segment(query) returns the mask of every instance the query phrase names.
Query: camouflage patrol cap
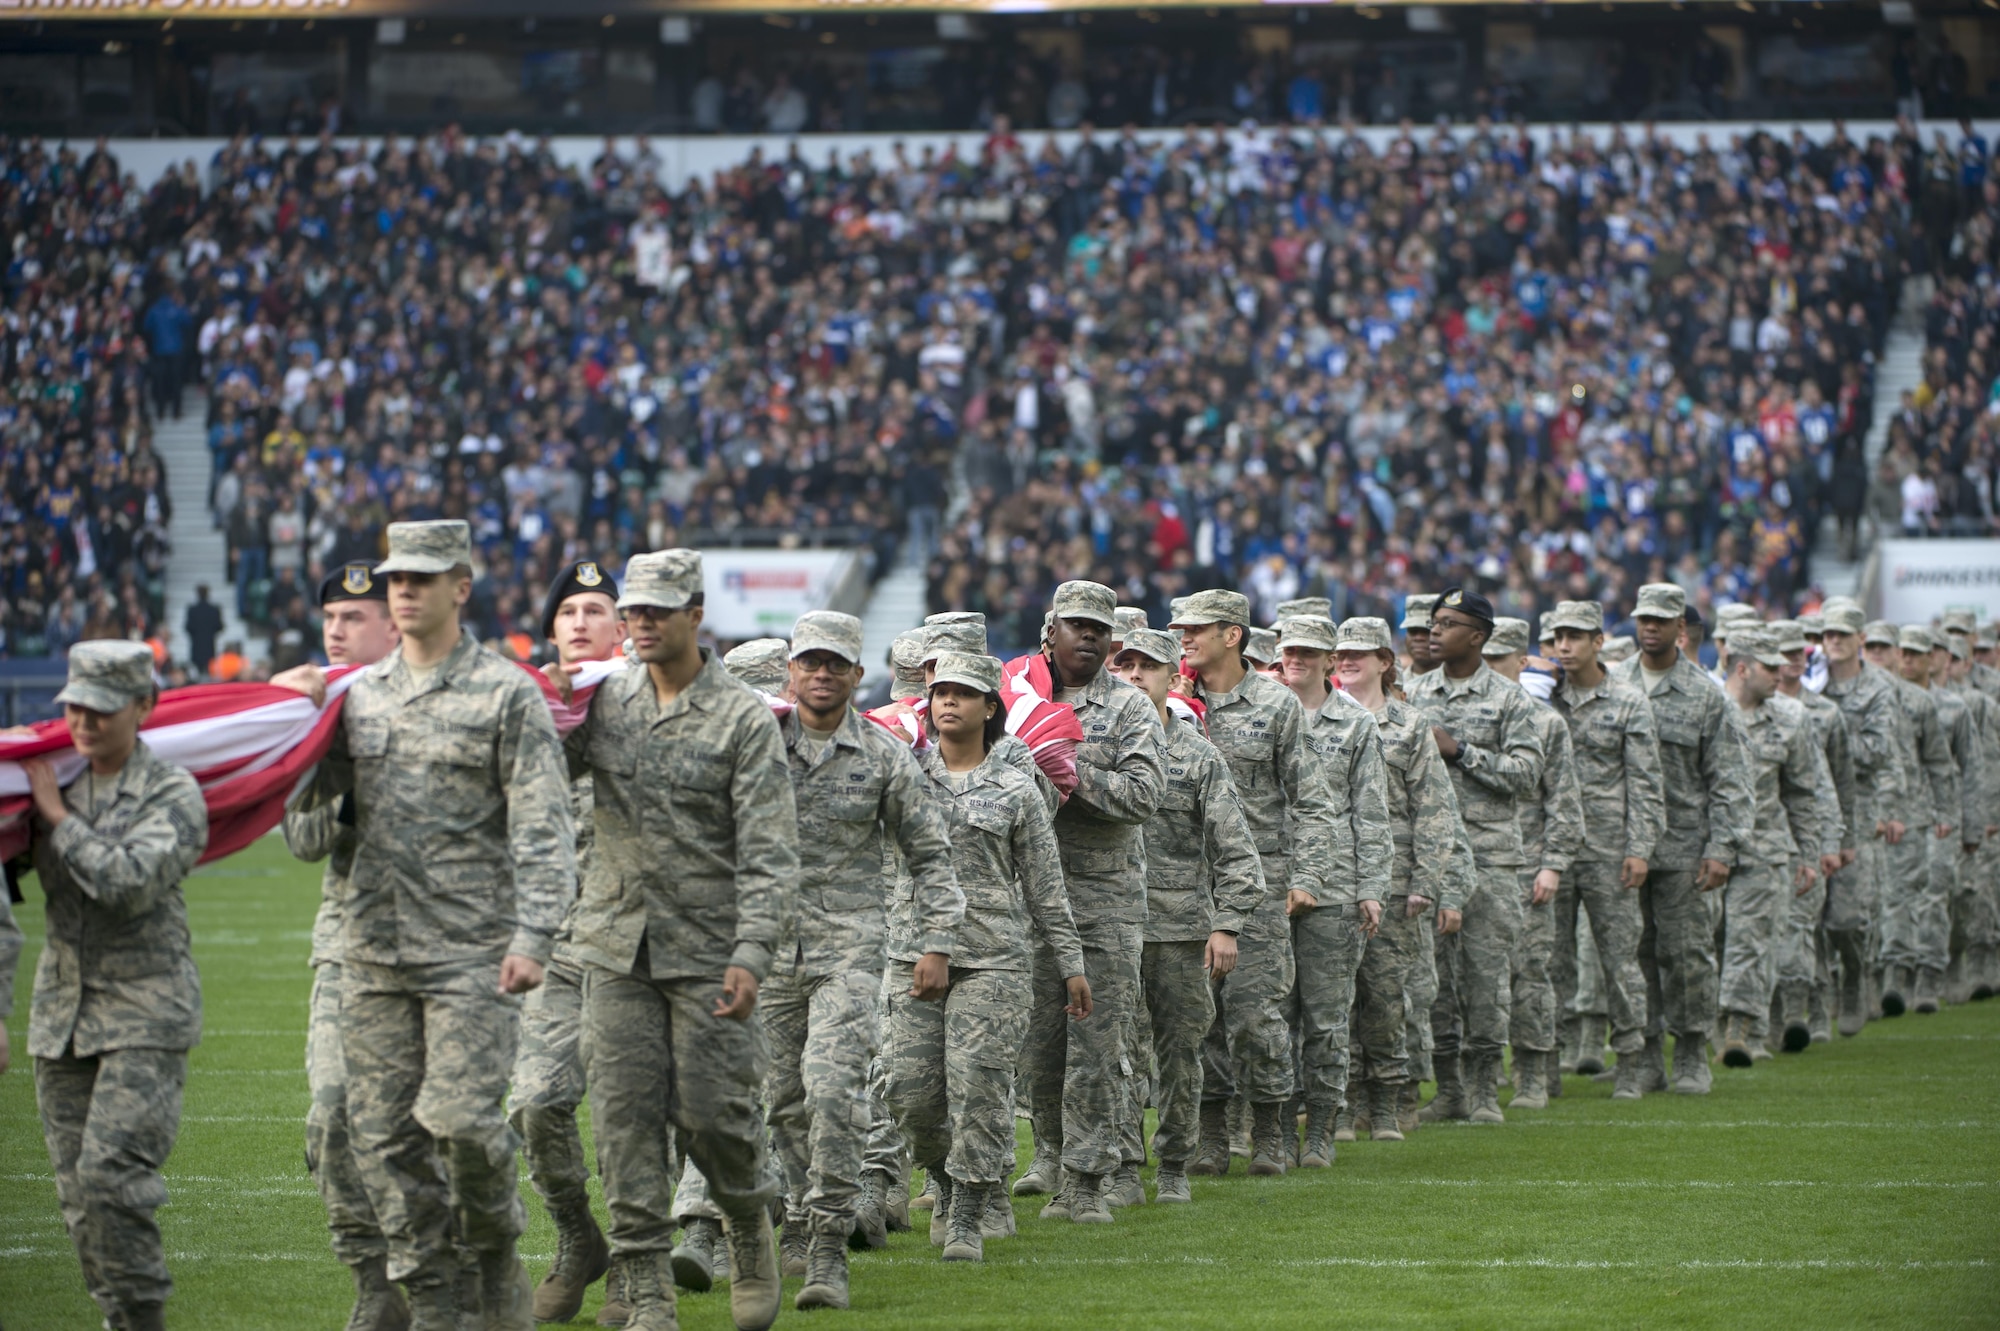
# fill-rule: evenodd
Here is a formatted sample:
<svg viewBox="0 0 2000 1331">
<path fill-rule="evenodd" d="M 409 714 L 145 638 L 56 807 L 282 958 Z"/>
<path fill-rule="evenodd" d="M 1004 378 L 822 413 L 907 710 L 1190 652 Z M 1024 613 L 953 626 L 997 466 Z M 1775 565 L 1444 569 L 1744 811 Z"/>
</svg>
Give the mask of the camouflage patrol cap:
<svg viewBox="0 0 2000 1331">
<path fill-rule="evenodd" d="M 1238 592 L 1222 589 L 1210 589 L 1195 593 L 1185 598 L 1174 612 L 1172 627 L 1204 625 L 1214 623 L 1233 624 L 1248 628 L 1251 620 L 1251 609 L 1248 597 Z"/>
<path fill-rule="evenodd" d="M 1178 597 L 1170 599 L 1169 610 L 1169 628 L 1179 622 L 1179 618 L 1183 611 L 1189 598 L 1185 597 Z"/>
<path fill-rule="evenodd" d="M 700 552 L 691 549 L 675 548 L 632 556 L 626 565 L 625 583 L 616 606 L 621 612 L 633 607 L 647 607 L 669 611 L 683 609 L 691 604 L 694 597 L 703 593 L 703 568 Z"/>
<path fill-rule="evenodd" d="M 1587 632 L 1602 632 L 1604 628 L 1603 608 L 1599 602 L 1582 600 L 1567 600 L 1559 602 L 1555 609 L 1543 618 L 1543 628 L 1550 630 L 1567 628 Z"/>
<path fill-rule="evenodd" d="M 991 655 L 947 651 L 938 657 L 933 684 L 953 683 L 989 694 L 996 694 L 1000 691 L 1002 663 Z"/>
<path fill-rule="evenodd" d="M 1241 651 L 1242 657 L 1260 665 L 1269 665 L 1279 660 L 1278 634 L 1271 629 L 1249 628 Z"/>
<path fill-rule="evenodd" d="M 728 674 L 755 688 L 772 693 L 780 692 L 788 684 L 787 662 L 790 646 L 783 638 L 760 638 L 743 643 L 728 652 L 723 659 L 723 667 Z"/>
<path fill-rule="evenodd" d="M 892 642 L 889 658 L 892 674 L 892 688 L 899 691 L 906 689 L 920 693 L 924 683 L 923 670 L 926 630 L 918 628 L 901 632 Z"/>
<path fill-rule="evenodd" d="M 73 645 L 69 651 L 67 683 L 54 699 L 57 704 L 78 706 L 99 713 L 117 712 L 132 703 L 154 697 L 153 653 L 145 643 L 119 639 L 84 640 Z"/>
<path fill-rule="evenodd" d="M 1816 611 L 1802 614 L 1796 619 L 1804 636 L 1809 640 L 1822 636 L 1824 631 L 1825 623 L 1823 614 Z"/>
<path fill-rule="evenodd" d="M 1114 610 L 1114 640 L 1122 640 L 1124 635 L 1136 629 L 1147 629 L 1149 625 L 1145 611 L 1139 607 L 1119 606 Z"/>
<path fill-rule="evenodd" d="M 1979 648 L 1990 648 L 2000 644 L 2000 622 L 1990 621 L 1979 626 L 1976 632 L 1975 642 Z"/>
<path fill-rule="evenodd" d="M 1614 635 L 1606 639 L 1599 653 L 1599 660 L 1602 665 L 1608 666 L 1618 664 L 1636 654 L 1637 646 L 1635 639 L 1628 635 Z"/>
<path fill-rule="evenodd" d="M 1786 660 L 1778 648 L 1776 635 L 1764 624 L 1743 622 L 1737 625 L 1732 643 L 1732 657 L 1752 659 L 1774 668 L 1785 666 Z"/>
<path fill-rule="evenodd" d="M 985 655 L 987 643 L 985 616 L 976 612 L 945 612 L 925 618 L 923 654 L 919 666 L 928 665 L 947 650 L 976 655 Z"/>
<path fill-rule="evenodd" d="M 1829 599 L 1821 606 L 1822 633 L 1858 634 L 1863 632 L 1865 616 L 1861 606 L 1849 598 L 1838 597 Z"/>
<path fill-rule="evenodd" d="M 397 572 L 428 574 L 447 573 L 455 568 L 471 564 L 471 540 L 469 523 L 462 520 L 429 520 L 391 523 L 387 529 L 388 556 L 373 569 L 377 576 Z"/>
<path fill-rule="evenodd" d="M 1927 627 L 1919 625 L 1904 625 L 1899 631 L 1897 644 L 1902 650 L 1915 652 L 1928 653 L 1939 645 L 1937 639 Z"/>
<path fill-rule="evenodd" d="M 1288 647 L 1330 652 L 1337 650 L 1338 630 L 1330 617 L 1317 614 L 1299 613 L 1281 618 L 1276 648 L 1281 652 Z"/>
<path fill-rule="evenodd" d="M 1947 633 L 1955 633 L 1970 634 L 1976 630 L 1976 613 L 1968 609 L 1953 609 L 1945 612 L 1940 619 L 1940 628 Z"/>
<path fill-rule="evenodd" d="M 1866 624 L 1862 630 L 1864 645 L 1885 645 L 1891 647 L 1899 647 L 1901 640 L 1899 627 L 1885 620 L 1875 620 Z"/>
<path fill-rule="evenodd" d="M 1718 641 L 1728 641 L 1734 632 L 1743 626 L 1761 624 L 1761 617 L 1754 607 L 1741 603 L 1731 603 L 1718 610 L 1716 623 L 1710 635 Z"/>
<path fill-rule="evenodd" d="M 1309 597 L 1281 601 L 1276 608 L 1275 617 L 1278 623 L 1272 627 L 1278 627 L 1286 619 L 1296 616 L 1311 616 L 1333 621 L 1331 599 L 1323 597 Z"/>
<path fill-rule="evenodd" d="M 1965 635 L 1957 633 L 1943 634 L 1940 646 L 1949 652 L 1955 661 L 1969 660 L 1971 648 Z"/>
<path fill-rule="evenodd" d="M 1554 639 L 1554 628 L 1546 622 L 1545 616 L 1537 635 L 1537 642 L 1543 646 L 1552 646 Z"/>
<path fill-rule="evenodd" d="M 1392 635 L 1387 621 L 1378 616 L 1351 617 L 1340 624 L 1336 634 L 1335 651 L 1371 651 L 1392 650 Z"/>
<path fill-rule="evenodd" d="M 1141 627 L 1129 630 L 1121 645 L 1121 652 L 1136 652 L 1155 661 L 1177 667 L 1183 655 L 1177 636 L 1165 631 Z"/>
<path fill-rule="evenodd" d="M 1402 629 L 1406 634 L 1413 629 L 1429 630 L 1432 612 L 1439 597 L 1435 594 L 1419 594 L 1405 597 L 1405 614 L 1402 624 Z"/>
<path fill-rule="evenodd" d="M 1775 636 L 1777 648 L 1782 653 L 1805 650 L 1808 645 L 1805 627 L 1798 619 L 1781 619 L 1773 622 L 1768 626 Z"/>
<path fill-rule="evenodd" d="M 1514 617 L 1501 617 L 1495 619 L 1492 630 L 1481 649 L 1483 657 L 1502 657 L 1515 654 L 1525 654 L 1529 647 L 1529 627 L 1526 620 Z"/>
<path fill-rule="evenodd" d="M 819 610 L 807 612 L 795 622 L 790 658 L 794 660 L 810 652 L 822 651 L 831 653 L 852 665 L 862 661 L 863 633 L 861 620 L 853 615 L 835 611 Z"/>
<path fill-rule="evenodd" d="M 1671 620 L 1682 620 L 1686 607 L 1686 593 L 1679 585 L 1671 583 L 1644 584 L 1639 590 L 1634 615 L 1638 616 Z"/>
<path fill-rule="evenodd" d="M 1086 580 L 1072 580 L 1058 586 L 1052 599 L 1051 611 L 1059 619 L 1081 619 L 1097 622 L 1109 627 L 1115 627 L 1116 594 L 1109 586 Z"/>
</svg>

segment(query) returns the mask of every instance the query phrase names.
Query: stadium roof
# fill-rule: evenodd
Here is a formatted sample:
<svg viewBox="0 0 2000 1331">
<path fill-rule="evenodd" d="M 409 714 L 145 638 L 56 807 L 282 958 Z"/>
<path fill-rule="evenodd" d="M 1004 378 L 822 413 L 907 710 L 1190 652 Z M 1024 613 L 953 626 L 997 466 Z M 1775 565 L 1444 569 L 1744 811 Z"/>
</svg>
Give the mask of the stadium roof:
<svg viewBox="0 0 2000 1331">
<path fill-rule="evenodd" d="M 1145 10 L 1294 9 L 1304 6 L 1365 11 L 1378 8 L 1493 7 L 1484 0 L 1369 0 L 1252 0 L 1248 3 L 1211 0 L 581 0 L 353 0 L 0 0 L 0 20 L 182 20 L 432 18 L 488 19 L 602 16 L 609 23 L 617 18 L 716 13 L 810 12 L 833 16 L 871 12 L 1013 14 L 1116 9 Z M 1540 0 L 1565 6 L 1608 5 L 1613 0 Z M 1622 4 L 1645 4 L 1650 0 L 1616 0 Z"/>
</svg>

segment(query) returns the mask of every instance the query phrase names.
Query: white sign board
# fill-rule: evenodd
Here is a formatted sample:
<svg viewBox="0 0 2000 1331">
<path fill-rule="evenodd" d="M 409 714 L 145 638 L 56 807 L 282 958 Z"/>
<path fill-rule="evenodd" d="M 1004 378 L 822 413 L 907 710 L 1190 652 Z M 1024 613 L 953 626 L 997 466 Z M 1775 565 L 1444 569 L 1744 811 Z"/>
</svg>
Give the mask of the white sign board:
<svg viewBox="0 0 2000 1331">
<path fill-rule="evenodd" d="M 1880 541 L 1878 591 L 1882 618 L 1900 624 L 1928 624 L 1947 610 L 1972 609 L 1981 623 L 2000 615 L 2000 540 L 1982 539 L 1893 540 Z"/>
<path fill-rule="evenodd" d="M 705 602 L 704 626 L 718 638 L 739 640 L 768 636 L 789 638 L 796 619 L 807 611 L 826 608 L 856 555 L 843 550 L 708 549 L 702 550 Z"/>
</svg>

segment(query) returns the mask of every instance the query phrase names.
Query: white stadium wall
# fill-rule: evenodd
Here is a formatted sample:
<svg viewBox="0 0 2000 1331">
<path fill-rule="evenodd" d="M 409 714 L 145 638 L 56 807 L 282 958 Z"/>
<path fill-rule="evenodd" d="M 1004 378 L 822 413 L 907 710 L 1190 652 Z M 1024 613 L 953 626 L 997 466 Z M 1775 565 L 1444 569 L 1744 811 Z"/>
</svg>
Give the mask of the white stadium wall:
<svg viewBox="0 0 2000 1331">
<path fill-rule="evenodd" d="M 1949 609 L 1973 609 L 1982 623 L 2000 616 L 2000 539 L 1884 539 L 1878 545 L 1877 593 L 1880 617 L 1899 624 L 1927 624 Z"/>
</svg>

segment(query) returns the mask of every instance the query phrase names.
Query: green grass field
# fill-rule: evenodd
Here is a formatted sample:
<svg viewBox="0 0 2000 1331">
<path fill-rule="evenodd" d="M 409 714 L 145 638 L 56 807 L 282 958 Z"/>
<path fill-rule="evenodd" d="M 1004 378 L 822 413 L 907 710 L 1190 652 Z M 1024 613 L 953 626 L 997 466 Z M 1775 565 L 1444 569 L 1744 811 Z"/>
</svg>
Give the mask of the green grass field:
<svg viewBox="0 0 2000 1331">
<path fill-rule="evenodd" d="M 1343 1146 L 1335 1167 L 1274 1180 L 1195 1180 L 1195 1206 L 1126 1210 L 1110 1228 L 1041 1221 L 1024 1201 L 1019 1238 L 990 1244 L 984 1266 L 944 1268 L 920 1235 L 894 1235 L 889 1250 L 854 1260 L 854 1312 L 814 1314 L 818 1322 L 900 1328 L 1095 1326 L 1247 1327 L 1565 1325 L 1995 1327 L 2000 1312 L 2000 1001 L 1873 1025 L 1860 1037 L 1741 1072 L 1718 1069 L 1714 1095 L 1612 1105 L 1607 1085 L 1571 1079 L 1565 1099 L 1502 1127 L 1430 1126 L 1404 1143 Z M 207 1035 L 194 1057 L 162 1223 L 178 1288 L 168 1320 L 184 1328 L 339 1328 L 347 1315 L 349 1280 L 328 1251 L 321 1204 L 302 1163 L 307 952 L 318 878 L 269 840 L 191 880 L 187 893 L 206 994 Z M 17 1065 L 0 1082 L 0 1321 L 10 1331 L 98 1326 L 58 1216 L 24 1051 L 27 998 L 42 911 L 32 882 L 22 920 L 30 936 L 12 1026 Z M 682 1298 L 681 1322 L 692 1331 L 729 1327 L 726 1293 Z M 538 1278 L 554 1245 L 551 1226 L 530 1194 L 531 1228 L 522 1245 Z"/>
</svg>

